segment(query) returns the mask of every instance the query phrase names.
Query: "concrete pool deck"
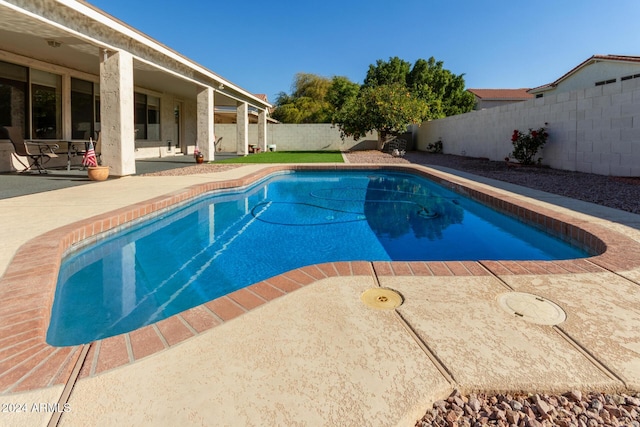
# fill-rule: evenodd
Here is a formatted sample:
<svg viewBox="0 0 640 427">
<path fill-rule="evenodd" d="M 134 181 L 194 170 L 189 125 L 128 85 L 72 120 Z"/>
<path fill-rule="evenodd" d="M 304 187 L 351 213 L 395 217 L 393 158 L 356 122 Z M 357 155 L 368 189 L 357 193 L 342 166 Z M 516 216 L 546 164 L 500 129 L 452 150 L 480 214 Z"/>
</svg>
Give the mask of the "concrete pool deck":
<svg viewBox="0 0 640 427">
<path fill-rule="evenodd" d="M 340 263 L 310 266 L 273 278 L 145 328 L 85 346 L 57 349 L 42 343 L 48 319 L 43 310 L 52 303 L 51 276 L 57 272 L 54 259 L 61 257 L 60 236 L 70 245 L 120 217 L 124 221 L 167 205 L 167 193 L 174 202 L 182 200 L 185 189 L 249 177 L 267 170 L 269 166 L 251 165 L 213 174 L 171 177 L 130 177 L 0 201 L 0 219 L 3 225 L 0 260 L 0 380 L 1 425 L 242 425 L 413 425 L 435 401 L 454 390 L 565 391 L 572 389 L 640 390 L 640 216 L 453 171 L 432 173 L 515 207 L 528 206 L 540 214 L 533 222 L 557 217 L 558 227 L 581 243 L 599 244 L 589 237 L 594 235 L 609 247 L 603 255 L 583 260 L 550 262 Z M 567 314 L 567 320 L 554 327 L 530 323 L 502 309 L 496 298 L 512 291 L 531 293 L 557 303 Z M 361 292 L 377 286 L 392 288 L 404 296 L 404 303 L 395 310 L 376 310 L 361 303 Z"/>
</svg>

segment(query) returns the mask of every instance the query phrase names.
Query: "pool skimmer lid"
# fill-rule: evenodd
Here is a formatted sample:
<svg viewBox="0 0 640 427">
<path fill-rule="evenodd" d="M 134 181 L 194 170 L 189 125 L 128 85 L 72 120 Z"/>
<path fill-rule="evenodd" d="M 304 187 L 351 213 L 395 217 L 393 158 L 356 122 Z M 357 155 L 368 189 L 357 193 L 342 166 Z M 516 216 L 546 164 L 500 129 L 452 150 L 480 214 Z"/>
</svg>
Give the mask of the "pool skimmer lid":
<svg viewBox="0 0 640 427">
<path fill-rule="evenodd" d="M 562 308 L 556 304 L 541 297 L 533 294 L 517 292 L 509 292 L 498 295 L 497 300 L 500 307 L 509 313 L 528 322 L 543 325 L 556 325 L 566 320 L 566 314 Z"/>
<path fill-rule="evenodd" d="M 402 296 L 396 292 L 390 289 L 384 288 L 370 288 L 362 293 L 361 299 L 364 304 L 370 307 L 380 309 L 394 309 L 400 306 L 403 302 Z"/>
</svg>

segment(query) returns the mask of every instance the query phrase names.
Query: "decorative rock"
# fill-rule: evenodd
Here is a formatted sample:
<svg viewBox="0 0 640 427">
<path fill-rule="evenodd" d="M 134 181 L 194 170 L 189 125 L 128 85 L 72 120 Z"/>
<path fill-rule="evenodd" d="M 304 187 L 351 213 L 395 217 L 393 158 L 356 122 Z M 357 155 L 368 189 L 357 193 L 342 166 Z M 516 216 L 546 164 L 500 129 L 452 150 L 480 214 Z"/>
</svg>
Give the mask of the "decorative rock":
<svg viewBox="0 0 640 427">
<path fill-rule="evenodd" d="M 543 427 L 543 424 L 535 419 L 529 419 L 526 424 L 527 427 Z"/>
<path fill-rule="evenodd" d="M 449 396 L 447 400 L 448 402 L 452 402 L 455 397 L 460 397 L 461 395 L 458 389 L 456 389 L 452 391 L 452 392 Z"/>
<path fill-rule="evenodd" d="M 623 417 L 631 418 L 631 415 L 629 411 L 623 406 L 622 406 L 618 409 L 620 409 L 621 415 Z"/>
<path fill-rule="evenodd" d="M 534 419 L 536 418 L 536 414 L 532 408 L 530 407 L 525 407 L 523 411 L 529 418 L 533 418 Z"/>
<path fill-rule="evenodd" d="M 614 395 L 612 397 L 613 402 L 617 405 L 621 405 L 626 403 L 626 396 Z"/>
<path fill-rule="evenodd" d="M 540 397 L 537 393 L 533 398 L 538 412 L 543 418 L 546 414 L 552 410 L 552 407 L 546 402 L 542 399 Z"/>
<path fill-rule="evenodd" d="M 593 399 L 591 402 L 590 407 L 594 409 L 594 410 L 598 412 L 602 409 L 604 405 L 603 404 L 600 400 L 596 399 Z"/>
<path fill-rule="evenodd" d="M 465 403 L 465 402 L 461 397 L 457 396 L 455 396 L 454 399 L 453 403 L 454 403 L 459 407 L 464 407 Z"/>
<path fill-rule="evenodd" d="M 460 418 L 456 412 L 452 410 L 449 410 L 446 414 L 446 418 L 445 416 L 446 421 L 453 423 L 455 423 Z"/>
<path fill-rule="evenodd" d="M 511 406 L 506 401 L 502 401 L 496 405 L 496 407 L 504 411 L 512 410 Z"/>
<path fill-rule="evenodd" d="M 576 427 L 625 426 L 640 427 L 640 404 L 640 395 L 613 395 L 598 393 L 583 393 L 574 391 L 561 395 L 532 395 L 518 394 L 476 395 L 464 396 L 455 391 L 446 400 L 434 401 L 433 408 L 426 412 L 423 418 L 415 423 L 417 427 L 441 426 L 460 427 L 483 427 L 489 425 L 507 427 L 550 427 L 554 426 L 565 427 Z M 581 400 L 574 400 L 579 396 Z"/>
<path fill-rule="evenodd" d="M 518 411 L 514 410 L 508 410 L 506 413 L 506 417 L 507 421 L 511 424 L 515 424 L 517 425 L 520 419 L 520 414 Z"/>
<path fill-rule="evenodd" d="M 604 406 L 604 410 L 614 417 L 620 417 L 621 413 L 619 408 L 617 406 L 608 404 Z"/>
<path fill-rule="evenodd" d="M 582 394 L 581 392 L 577 390 L 572 390 L 574 391 L 569 392 L 569 396 L 567 396 L 575 402 L 578 402 L 582 400 Z"/>
<path fill-rule="evenodd" d="M 434 402 L 433 407 L 433 408 L 437 410 L 442 411 L 447 407 L 447 402 L 443 400 L 441 400 Z"/>
<path fill-rule="evenodd" d="M 482 407 L 482 404 L 479 399 L 474 396 L 469 398 L 468 404 L 470 407 L 474 412 L 478 412 Z"/>
<path fill-rule="evenodd" d="M 523 405 L 519 402 L 516 400 L 511 400 L 509 404 L 510 404 L 511 409 L 512 409 L 515 411 L 521 411 L 523 407 Z"/>
</svg>

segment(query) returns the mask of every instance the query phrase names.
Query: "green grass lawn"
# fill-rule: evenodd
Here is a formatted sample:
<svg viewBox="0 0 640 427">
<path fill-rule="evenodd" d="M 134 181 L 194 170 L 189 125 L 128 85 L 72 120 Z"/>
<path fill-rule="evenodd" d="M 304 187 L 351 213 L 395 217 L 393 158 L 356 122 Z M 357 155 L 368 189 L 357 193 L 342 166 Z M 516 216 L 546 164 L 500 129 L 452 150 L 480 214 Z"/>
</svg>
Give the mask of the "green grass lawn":
<svg viewBox="0 0 640 427">
<path fill-rule="evenodd" d="M 342 154 L 338 151 L 278 151 L 274 152 L 266 152 L 254 154 L 216 161 L 213 163 L 343 163 Z"/>
</svg>

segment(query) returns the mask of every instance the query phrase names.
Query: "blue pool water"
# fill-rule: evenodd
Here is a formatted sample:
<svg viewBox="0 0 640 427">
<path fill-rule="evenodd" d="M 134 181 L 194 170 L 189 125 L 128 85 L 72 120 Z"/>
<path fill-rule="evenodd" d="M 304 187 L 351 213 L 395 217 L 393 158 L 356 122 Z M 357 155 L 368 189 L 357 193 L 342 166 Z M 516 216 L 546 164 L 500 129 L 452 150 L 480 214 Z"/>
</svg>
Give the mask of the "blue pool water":
<svg viewBox="0 0 640 427">
<path fill-rule="evenodd" d="M 557 239 L 416 175 L 381 171 L 336 172 L 332 171 L 306 171 L 275 175 L 242 191 L 217 193 L 111 236 L 64 259 L 60 271 L 47 339 L 50 344 L 61 346 L 85 343 L 137 329 L 254 283 L 303 266 L 327 262 L 358 260 L 377 261 L 402 260 L 545 260 L 586 257 L 586 253 Z"/>
</svg>

